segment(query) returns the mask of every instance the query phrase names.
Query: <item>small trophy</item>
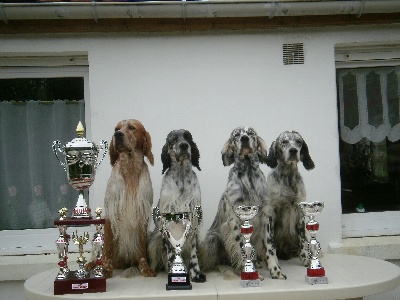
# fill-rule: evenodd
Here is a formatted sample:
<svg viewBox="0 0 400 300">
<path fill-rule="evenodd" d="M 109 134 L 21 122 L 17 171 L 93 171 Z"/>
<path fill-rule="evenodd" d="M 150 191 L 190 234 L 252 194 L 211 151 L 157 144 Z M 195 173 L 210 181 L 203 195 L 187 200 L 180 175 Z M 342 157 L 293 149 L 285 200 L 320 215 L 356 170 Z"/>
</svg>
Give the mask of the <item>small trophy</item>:
<svg viewBox="0 0 400 300">
<path fill-rule="evenodd" d="M 243 270 L 241 273 L 241 287 L 258 287 L 262 284 L 259 278 L 259 274 L 254 265 L 253 261 L 255 257 L 255 251 L 254 247 L 250 244 L 250 239 L 253 232 L 253 226 L 249 222 L 258 212 L 258 206 L 246 206 L 242 205 L 244 206 L 239 206 L 234 209 L 235 214 L 245 223 L 241 226 L 241 232 L 245 240 L 245 243 L 242 248 L 242 255 L 245 260 L 245 265 Z"/>
<path fill-rule="evenodd" d="M 306 282 L 310 284 L 328 284 L 328 279 L 325 275 L 325 270 L 322 266 L 318 258 L 320 253 L 321 249 L 320 243 L 316 239 L 316 234 L 319 228 L 319 223 L 316 221 L 314 219 L 317 214 L 321 212 L 324 207 L 324 202 L 315 201 L 311 203 L 306 202 L 302 202 L 298 204 L 304 215 L 310 219 L 306 224 L 306 228 L 310 234 L 310 239 L 308 245 L 308 257 L 310 261 L 307 270 L 307 274 L 305 277 Z"/>
<path fill-rule="evenodd" d="M 170 243 L 174 250 L 174 260 L 169 270 L 168 277 L 168 282 L 166 285 L 166 290 L 190 290 L 192 287 L 189 274 L 184 263 L 181 255 L 183 246 L 193 229 L 192 224 L 192 213 L 187 212 L 175 213 L 160 213 L 159 207 L 155 207 L 152 214 L 155 225 L 157 228 Z M 198 223 L 200 223 L 202 218 L 202 211 L 200 206 L 196 206 L 194 215 L 198 219 Z"/>
<path fill-rule="evenodd" d="M 99 278 L 104 277 L 102 262 L 103 251 L 104 245 L 104 235 L 102 231 L 103 227 L 103 224 L 99 223 L 96 224 L 96 232 L 94 235 L 92 243 L 93 254 L 95 261 L 96 266 L 94 269 L 94 277 Z M 100 221 L 101 217 L 102 209 L 98 207 L 95 211 L 96 213 L 96 219 Z"/>
<path fill-rule="evenodd" d="M 100 141 L 100 147 L 84 138 L 83 135 L 85 130 L 81 122 L 79 122 L 76 130 L 78 137 L 69 142 L 65 145 L 61 145 L 61 142 L 57 140 L 53 142 L 52 148 L 59 162 L 67 173 L 69 184 L 75 189 L 79 191 L 79 194 L 77 202 L 72 214 L 73 218 L 91 218 L 91 209 L 87 206 L 83 191 L 91 186 L 95 178 L 95 174 L 98 167 L 103 160 L 108 150 L 108 145 L 107 141 L 103 140 Z M 100 149 L 103 150 L 103 155 L 100 161 L 96 163 Z M 65 162 L 61 161 L 58 155 L 58 151 L 65 155 Z"/>
<path fill-rule="evenodd" d="M 67 278 L 69 273 L 69 269 L 67 264 L 68 256 L 68 250 L 69 238 L 67 234 L 66 235 L 67 226 L 63 225 L 59 225 L 56 227 L 58 227 L 60 234 L 56 242 L 58 252 L 58 256 L 59 260 L 58 264 L 60 268 L 56 278 L 59 279 L 65 279 Z M 65 217 L 66 209 L 64 208 L 59 211 L 60 215 L 60 219 L 64 217 Z"/>
</svg>

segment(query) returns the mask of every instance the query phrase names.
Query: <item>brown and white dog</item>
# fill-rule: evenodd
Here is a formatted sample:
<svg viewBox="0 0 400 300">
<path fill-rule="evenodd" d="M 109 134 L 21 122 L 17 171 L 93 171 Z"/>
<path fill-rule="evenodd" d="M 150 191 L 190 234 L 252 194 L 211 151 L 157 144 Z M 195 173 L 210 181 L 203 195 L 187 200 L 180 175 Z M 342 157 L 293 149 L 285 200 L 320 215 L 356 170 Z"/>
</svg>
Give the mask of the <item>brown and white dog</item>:
<svg viewBox="0 0 400 300">
<path fill-rule="evenodd" d="M 150 135 L 139 121 L 131 119 L 120 121 L 117 125 L 110 144 L 109 154 L 112 171 L 107 186 L 104 203 L 106 221 L 104 231 L 105 236 L 104 255 L 104 266 L 108 277 L 112 276 L 113 269 L 123 269 L 137 266 L 141 275 L 147 277 L 157 275 L 148 265 L 146 244 L 149 221 L 153 199 L 152 184 L 147 164 L 144 160 L 145 155 L 152 166 L 154 164 L 154 160 Z"/>
<path fill-rule="evenodd" d="M 308 261 L 307 256 L 307 242 L 305 236 L 305 228 L 303 215 L 297 204 L 306 200 L 306 192 L 304 183 L 301 175 L 298 170 L 298 163 L 302 162 L 305 169 L 310 170 L 315 167 L 314 163 L 310 156 L 308 146 L 300 134 L 294 131 L 285 131 L 280 134 L 270 147 L 267 161 L 267 165 L 272 168 L 267 177 L 267 190 L 270 201 L 274 210 L 274 229 L 277 255 L 279 259 L 289 259 L 295 256 L 299 256 L 303 264 L 307 265 Z"/>
</svg>

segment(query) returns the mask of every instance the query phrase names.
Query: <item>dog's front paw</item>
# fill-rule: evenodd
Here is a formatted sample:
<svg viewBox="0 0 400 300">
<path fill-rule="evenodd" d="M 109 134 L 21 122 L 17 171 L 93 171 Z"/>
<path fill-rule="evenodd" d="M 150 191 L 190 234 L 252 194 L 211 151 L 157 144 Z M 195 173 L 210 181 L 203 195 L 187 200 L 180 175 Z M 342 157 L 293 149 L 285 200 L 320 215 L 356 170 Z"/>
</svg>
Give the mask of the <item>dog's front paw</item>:
<svg viewBox="0 0 400 300">
<path fill-rule="evenodd" d="M 192 277 L 192 282 L 201 283 L 207 282 L 206 281 L 206 275 L 201 273 L 199 274 L 197 274 L 193 279 Z"/>
<path fill-rule="evenodd" d="M 154 277 L 158 274 L 153 270 L 151 269 L 146 259 L 142 258 L 139 261 L 139 271 L 141 275 L 141 276 L 146 277 Z"/>
<path fill-rule="evenodd" d="M 286 280 L 287 278 L 287 276 L 281 271 L 280 267 L 275 267 L 271 269 L 270 270 L 270 274 L 272 279 L 282 279 Z"/>
</svg>

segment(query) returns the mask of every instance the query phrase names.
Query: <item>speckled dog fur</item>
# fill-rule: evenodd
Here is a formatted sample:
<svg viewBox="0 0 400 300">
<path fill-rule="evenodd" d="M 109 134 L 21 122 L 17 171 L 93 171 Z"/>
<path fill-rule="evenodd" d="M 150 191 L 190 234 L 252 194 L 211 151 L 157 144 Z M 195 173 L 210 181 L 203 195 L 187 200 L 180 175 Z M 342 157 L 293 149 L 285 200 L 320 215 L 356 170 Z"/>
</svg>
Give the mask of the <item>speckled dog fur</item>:
<svg viewBox="0 0 400 300">
<path fill-rule="evenodd" d="M 196 144 L 193 140 L 191 133 L 186 130 L 183 129 L 171 131 L 167 136 L 166 143 L 163 147 L 161 157 L 163 165 L 163 169 L 162 173 L 166 172 L 163 178 L 159 202 L 158 205 L 161 213 L 169 213 L 190 212 L 194 213 L 194 208 L 201 205 L 201 193 L 199 184 L 196 173 L 192 170 L 192 166 L 200 170 L 199 162 L 200 154 Z M 168 270 L 174 259 L 173 250 L 170 244 L 156 228 L 150 235 L 148 250 L 149 248 L 149 258 L 151 267 L 155 269 L 163 269 Z M 198 225 L 197 218 L 193 218 L 192 226 L 197 229 L 190 234 L 183 247 L 182 255 L 186 265 L 189 261 L 189 273 L 192 282 L 206 282 L 206 276 L 201 273 L 198 261 L 197 251 L 198 247 Z"/>
<path fill-rule="evenodd" d="M 306 200 L 306 191 L 302 177 L 298 170 L 298 163 L 301 161 L 306 170 L 310 170 L 315 167 L 314 163 L 310 156 L 307 144 L 298 132 L 292 131 L 285 131 L 279 135 L 277 139 L 272 144 L 269 150 L 267 165 L 273 169 L 267 176 L 268 195 L 274 210 L 274 228 L 277 251 L 277 255 L 279 259 L 289 259 L 298 255 L 305 266 L 308 264 L 307 251 L 308 244 L 306 240 L 304 218 L 302 213 L 297 204 Z"/>
<path fill-rule="evenodd" d="M 259 205 L 259 213 L 249 221 L 254 227 L 254 232 L 251 238 L 251 242 L 255 248 L 258 264 L 265 262 L 272 278 L 277 279 L 286 279 L 286 275 L 280 269 L 275 252 L 272 219 L 272 208 L 267 197 L 267 189 L 265 176 L 259 167 L 259 163 L 265 163 L 267 158 L 267 147 L 262 138 L 258 136 L 254 129 L 250 127 L 238 127 L 232 132 L 221 153 L 224 166 L 234 165 L 230 170 L 227 186 L 220 200 L 217 213 L 213 223 L 200 247 L 200 258 L 203 271 L 213 269 L 222 264 L 228 264 L 238 273 L 243 270 L 244 263 L 241 252 L 244 240 L 240 232 L 241 220 L 234 214 L 234 208 L 240 205 Z"/>
</svg>

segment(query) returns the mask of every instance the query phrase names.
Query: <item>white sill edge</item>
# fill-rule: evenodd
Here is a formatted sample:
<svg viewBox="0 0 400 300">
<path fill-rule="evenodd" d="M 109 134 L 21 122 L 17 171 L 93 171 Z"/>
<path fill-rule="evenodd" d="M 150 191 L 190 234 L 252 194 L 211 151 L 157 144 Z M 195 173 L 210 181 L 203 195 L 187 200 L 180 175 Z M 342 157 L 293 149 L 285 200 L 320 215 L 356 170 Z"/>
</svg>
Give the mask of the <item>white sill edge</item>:
<svg viewBox="0 0 400 300">
<path fill-rule="evenodd" d="M 334 254 L 343 254 L 364 256 L 387 260 L 393 260 L 400 259 L 400 236 L 380 236 L 376 237 L 371 237 L 349 238 L 343 239 L 341 243 L 329 243 L 328 252 Z"/>
</svg>

